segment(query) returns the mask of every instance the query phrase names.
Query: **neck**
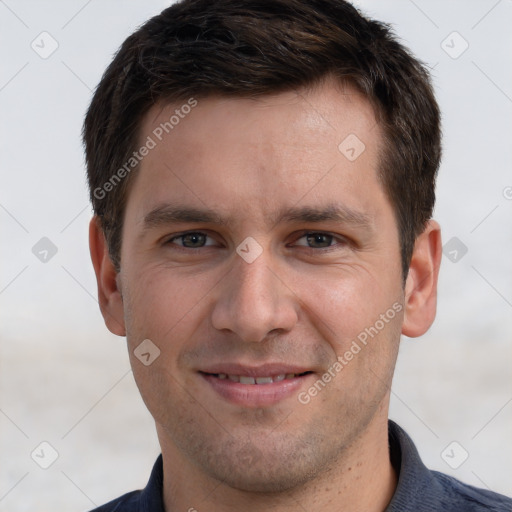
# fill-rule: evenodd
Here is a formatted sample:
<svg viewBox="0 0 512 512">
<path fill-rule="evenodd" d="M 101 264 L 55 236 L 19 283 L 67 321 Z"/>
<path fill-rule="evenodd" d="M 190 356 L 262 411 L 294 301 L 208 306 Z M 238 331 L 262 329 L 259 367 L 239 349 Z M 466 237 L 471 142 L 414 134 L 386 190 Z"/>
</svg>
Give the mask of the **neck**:
<svg viewBox="0 0 512 512">
<path fill-rule="evenodd" d="M 310 511 L 335 512 L 354 512 L 363 510 L 367 512 L 381 512 L 385 510 L 393 495 L 397 484 L 397 476 L 390 462 L 388 442 L 387 418 L 375 418 L 365 430 L 324 472 L 302 485 L 282 492 L 274 493 L 255 493 L 233 488 L 207 475 L 185 458 L 179 450 L 168 441 L 159 428 L 159 435 L 162 448 L 164 469 L 164 486 L 163 493 L 166 512 L 183 511 L 225 512 L 239 509 L 252 512 L 270 509 L 274 512 L 287 512 L 296 511 L 298 503 L 302 509 Z"/>
</svg>

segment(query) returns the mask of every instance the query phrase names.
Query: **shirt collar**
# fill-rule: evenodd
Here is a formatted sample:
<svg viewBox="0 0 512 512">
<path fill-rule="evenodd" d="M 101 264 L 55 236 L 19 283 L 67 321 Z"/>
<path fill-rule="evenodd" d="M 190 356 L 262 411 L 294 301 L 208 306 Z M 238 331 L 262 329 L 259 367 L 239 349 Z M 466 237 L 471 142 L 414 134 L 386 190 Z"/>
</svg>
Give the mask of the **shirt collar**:
<svg viewBox="0 0 512 512">
<path fill-rule="evenodd" d="M 147 485 L 142 492 L 140 496 L 140 506 L 139 508 L 140 512 L 165 512 L 163 501 L 163 461 L 161 453 L 154 464 L 154 465 Z"/>
<path fill-rule="evenodd" d="M 390 419 L 388 423 L 390 458 L 391 462 L 398 476 L 398 484 L 392 499 L 385 512 L 402 512 L 406 510 L 424 510 L 427 503 L 434 505 L 433 498 L 442 493 L 439 482 L 435 479 L 433 474 L 423 463 L 413 442 L 403 429 Z"/>
</svg>

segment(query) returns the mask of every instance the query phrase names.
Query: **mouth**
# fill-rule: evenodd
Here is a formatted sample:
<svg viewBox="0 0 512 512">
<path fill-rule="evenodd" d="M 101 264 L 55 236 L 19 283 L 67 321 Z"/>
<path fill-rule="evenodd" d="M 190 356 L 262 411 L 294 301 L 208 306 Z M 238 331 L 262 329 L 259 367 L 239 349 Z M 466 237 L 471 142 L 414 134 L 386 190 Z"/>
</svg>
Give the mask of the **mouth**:
<svg viewBox="0 0 512 512">
<path fill-rule="evenodd" d="M 302 386 L 315 374 L 308 370 L 285 371 L 281 370 L 274 371 L 264 368 L 256 369 L 244 368 L 221 371 L 198 371 L 200 375 L 217 397 L 236 405 L 249 408 L 272 406 L 292 396 L 296 396 Z"/>
<path fill-rule="evenodd" d="M 261 376 L 255 377 L 248 375 L 240 375 L 221 373 L 213 373 L 199 372 L 205 375 L 209 375 L 220 380 L 228 380 L 232 382 L 235 382 L 246 385 L 265 385 L 283 381 L 284 380 L 291 380 L 308 374 L 313 372 L 307 371 L 300 373 L 283 373 L 275 375 Z"/>
</svg>

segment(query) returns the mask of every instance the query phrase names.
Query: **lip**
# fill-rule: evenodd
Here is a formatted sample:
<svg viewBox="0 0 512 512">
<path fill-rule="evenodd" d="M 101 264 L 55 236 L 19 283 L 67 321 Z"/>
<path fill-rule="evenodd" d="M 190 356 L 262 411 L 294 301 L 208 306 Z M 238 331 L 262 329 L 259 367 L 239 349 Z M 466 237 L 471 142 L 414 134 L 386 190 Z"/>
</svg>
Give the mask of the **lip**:
<svg viewBox="0 0 512 512">
<path fill-rule="evenodd" d="M 221 373 L 235 375 L 239 375 L 251 377 L 262 377 L 271 375 L 288 374 L 301 374 L 309 371 L 313 371 L 312 368 L 301 366 L 282 363 L 269 363 L 257 366 L 245 365 L 237 363 L 219 363 L 200 369 L 200 372 L 211 374 L 219 374 Z"/>
<path fill-rule="evenodd" d="M 197 373 L 216 395 L 233 404 L 247 408 L 258 408 L 272 406 L 292 396 L 296 396 L 305 382 L 314 376 L 312 370 L 303 367 L 293 366 L 286 364 L 267 364 L 255 367 L 224 363 L 217 365 L 213 365 Z M 243 376 L 256 378 L 261 377 L 295 374 L 294 378 L 287 378 L 276 382 L 261 384 L 245 384 L 233 381 L 228 378 L 224 379 L 217 378 L 218 374 Z"/>
</svg>

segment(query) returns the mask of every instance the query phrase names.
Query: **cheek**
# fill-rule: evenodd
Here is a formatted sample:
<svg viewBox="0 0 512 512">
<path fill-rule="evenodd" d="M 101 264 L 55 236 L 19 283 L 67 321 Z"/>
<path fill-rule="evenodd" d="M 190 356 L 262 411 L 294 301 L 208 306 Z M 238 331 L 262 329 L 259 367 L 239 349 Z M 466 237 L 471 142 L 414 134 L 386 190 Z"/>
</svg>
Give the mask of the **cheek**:
<svg viewBox="0 0 512 512">
<path fill-rule="evenodd" d="M 323 375 L 332 382 L 332 393 L 325 394 L 324 398 L 334 401 L 336 407 L 346 407 L 351 404 L 357 409 L 363 403 L 370 405 L 381 398 L 390 383 L 398 349 L 403 313 L 402 299 L 399 287 L 390 283 L 386 287 L 369 272 L 359 269 L 361 272 L 347 271 L 324 279 L 319 277 L 302 282 L 300 296 L 304 303 L 310 322 L 321 336 L 330 346 L 332 353 L 332 363 L 328 370 L 329 375 Z"/>
<path fill-rule="evenodd" d="M 138 340 L 149 338 L 162 350 L 175 352 L 179 347 L 181 339 L 186 339 L 189 331 L 198 326 L 197 316 L 201 303 L 208 291 L 212 286 L 208 280 L 197 276 L 193 278 L 180 277 L 170 269 L 157 268 L 142 270 L 129 286 L 129 292 L 125 302 L 125 310 L 127 318 L 127 337 L 130 345 L 136 344 Z"/>
<path fill-rule="evenodd" d="M 375 324 L 381 315 L 391 308 L 398 295 L 377 281 L 365 268 L 353 268 L 311 275 L 306 280 L 303 275 L 297 282 L 299 290 L 297 294 L 301 300 L 305 314 L 310 316 L 310 320 L 325 339 L 329 341 L 337 353 L 345 350 L 346 346 L 367 328 Z"/>
<path fill-rule="evenodd" d="M 146 405 L 158 422 L 169 425 L 175 421 L 169 417 L 170 412 L 184 407 L 190 393 L 195 393 L 188 382 L 183 381 L 184 376 L 179 369 L 180 354 L 200 324 L 199 315 L 205 315 L 201 310 L 202 300 L 207 292 L 213 286 L 203 279 L 178 278 L 169 268 L 147 269 L 141 272 L 128 284 L 124 300 L 128 348 L 135 380 Z M 158 348 L 156 353 L 152 347 L 143 351 L 137 348 L 148 338 Z M 136 355 L 150 352 L 150 362 Z M 185 384 L 189 393 L 182 394 Z M 157 358 L 152 359 L 157 352 Z"/>
</svg>

